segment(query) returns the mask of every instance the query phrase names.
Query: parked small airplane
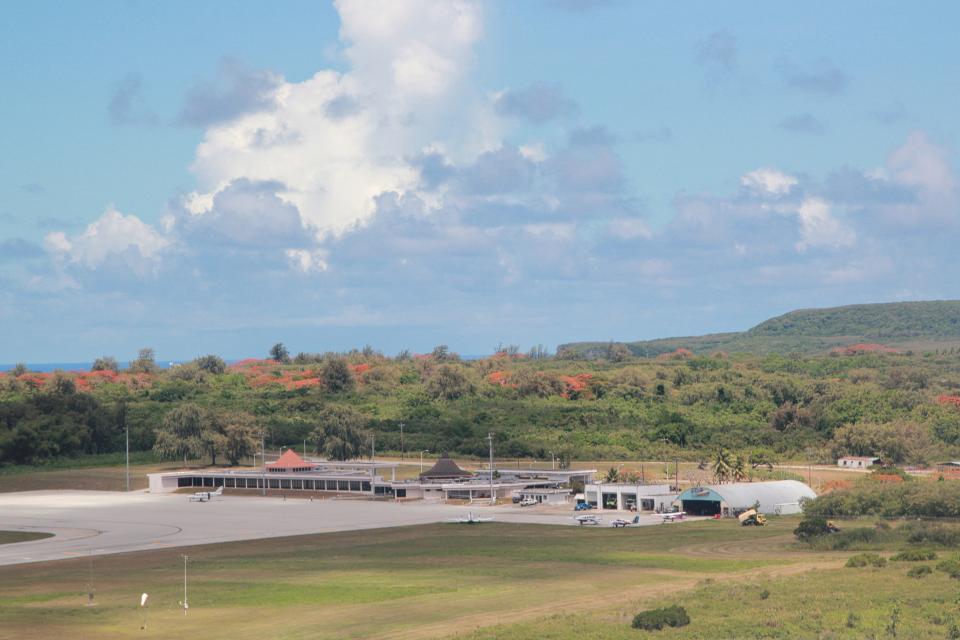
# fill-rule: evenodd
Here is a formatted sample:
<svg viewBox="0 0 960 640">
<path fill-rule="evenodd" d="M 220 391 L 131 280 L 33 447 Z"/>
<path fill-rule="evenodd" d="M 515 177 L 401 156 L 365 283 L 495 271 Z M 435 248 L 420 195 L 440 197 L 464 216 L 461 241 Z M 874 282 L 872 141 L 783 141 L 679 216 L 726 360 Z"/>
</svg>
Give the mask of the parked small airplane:
<svg viewBox="0 0 960 640">
<path fill-rule="evenodd" d="M 520 501 L 519 504 L 521 507 L 532 506 L 536 506 L 538 503 L 536 499 L 528 497 Z"/>
<path fill-rule="evenodd" d="M 211 500 L 215 497 L 222 496 L 223 492 L 223 486 L 220 486 L 216 491 L 208 492 L 197 492 L 193 494 L 190 498 L 190 502 L 206 502 Z"/>
<path fill-rule="evenodd" d="M 621 518 L 614 519 L 611 523 L 611 526 L 618 528 L 624 528 L 630 526 L 635 526 L 640 524 L 640 516 L 638 513 L 633 519 L 629 520 Z"/>
<path fill-rule="evenodd" d="M 482 517 L 475 515 L 472 511 L 467 513 L 467 515 L 462 517 L 448 520 L 449 523 L 470 524 L 476 524 L 493 521 L 494 517 Z"/>
<path fill-rule="evenodd" d="M 592 514 L 584 514 L 580 515 L 574 516 L 574 518 L 578 523 L 580 525 L 599 525 L 601 519 L 599 516 Z"/>
<path fill-rule="evenodd" d="M 660 517 L 663 523 L 672 522 L 679 520 L 683 520 L 686 516 L 685 512 L 673 512 L 669 513 L 655 514 L 655 517 Z"/>
</svg>

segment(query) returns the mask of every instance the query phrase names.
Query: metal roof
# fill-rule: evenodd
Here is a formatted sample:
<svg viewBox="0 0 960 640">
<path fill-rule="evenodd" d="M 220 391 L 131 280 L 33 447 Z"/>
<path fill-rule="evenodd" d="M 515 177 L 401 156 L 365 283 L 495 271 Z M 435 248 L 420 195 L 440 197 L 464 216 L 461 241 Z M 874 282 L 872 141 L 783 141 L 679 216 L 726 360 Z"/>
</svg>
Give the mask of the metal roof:
<svg viewBox="0 0 960 640">
<path fill-rule="evenodd" d="M 755 503 L 760 502 L 760 512 L 772 513 L 777 505 L 782 504 L 797 503 L 803 498 L 815 499 L 816 495 L 814 491 L 804 483 L 793 480 L 784 480 L 780 481 L 730 483 L 691 488 L 686 490 L 679 496 L 679 500 L 696 500 L 705 498 L 696 494 L 697 491 L 708 490 L 720 496 L 729 508 L 734 509 L 751 508 Z"/>
</svg>

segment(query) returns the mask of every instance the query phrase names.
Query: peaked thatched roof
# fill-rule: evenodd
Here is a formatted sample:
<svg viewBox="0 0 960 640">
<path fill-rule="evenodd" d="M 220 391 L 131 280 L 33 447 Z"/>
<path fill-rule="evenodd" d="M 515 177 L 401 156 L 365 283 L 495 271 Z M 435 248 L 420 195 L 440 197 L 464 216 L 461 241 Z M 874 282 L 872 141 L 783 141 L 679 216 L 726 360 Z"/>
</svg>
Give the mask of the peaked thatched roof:
<svg viewBox="0 0 960 640">
<path fill-rule="evenodd" d="M 420 474 L 420 479 L 443 479 L 471 477 L 473 474 L 460 468 L 448 455 L 447 453 L 443 453 L 432 468 L 427 471 Z"/>
</svg>

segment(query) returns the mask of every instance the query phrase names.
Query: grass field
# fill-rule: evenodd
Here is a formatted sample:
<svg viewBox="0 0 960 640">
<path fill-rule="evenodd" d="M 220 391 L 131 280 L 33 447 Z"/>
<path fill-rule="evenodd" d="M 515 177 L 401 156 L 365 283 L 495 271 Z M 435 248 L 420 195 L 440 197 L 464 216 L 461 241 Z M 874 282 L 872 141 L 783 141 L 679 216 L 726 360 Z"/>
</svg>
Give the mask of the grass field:
<svg viewBox="0 0 960 640">
<path fill-rule="evenodd" d="M 51 537 L 52 534 L 40 532 L 6 531 L 0 531 L 0 544 L 6 544 L 29 541 Z"/>
<path fill-rule="evenodd" d="M 202 637 L 207 638 L 418 638 L 445 637 L 507 622 L 518 625 L 516 633 L 535 633 L 541 622 L 527 628 L 527 621 L 546 619 L 547 626 L 556 624 L 554 616 L 596 607 L 606 611 L 689 591 L 708 578 L 736 583 L 822 564 L 840 566 L 846 555 L 791 550 L 793 519 L 783 519 L 764 529 L 743 529 L 728 521 L 678 524 L 623 530 L 496 524 L 473 527 L 438 525 L 310 536 L 155 551 L 0 568 L 0 638 Z M 178 608 L 183 589 L 181 552 L 189 554 L 189 615 Z M 137 606 L 141 591 L 150 594 L 147 631 L 140 631 L 144 614 Z M 86 586 L 92 574 L 96 606 L 87 607 Z M 512 637 L 508 634 L 480 637 Z"/>
<path fill-rule="evenodd" d="M 425 638 L 555 640 L 654 638 L 878 638 L 895 637 L 948 638 L 960 632 L 958 582 L 939 569 L 920 579 L 907 576 L 908 569 L 955 557 L 957 550 L 939 549 L 940 558 L 925 562 L 890 562 L 883 568 L 844 568 L 845 561 L 857 551 L 816 551 L 796 543 L 791 533 L 797 518 L 773 518 L 767 528 L 745 528 L 726 520 L 662 525 L 626 530 L 494 524 L 471 527 L 436 525 L 274 539 L 0 567 L 0 638 L 157 638 L 402 639 Z M 673 604 L 685 605 L 692 619 L 690 626 L 653 633 L 630 629 L 630 618 L 641 609 Z M 183 596 L 183 553 L 189 555 L 189 614 L 178 606 Z M 883 555 L 891 555 L 906 539 L 892 535 Z M 87 607 L 87 584 L 93 582 L 96 606 Z M 140 592 L 149 593 L 149 610 L 138 608 Z"/>
</svg>

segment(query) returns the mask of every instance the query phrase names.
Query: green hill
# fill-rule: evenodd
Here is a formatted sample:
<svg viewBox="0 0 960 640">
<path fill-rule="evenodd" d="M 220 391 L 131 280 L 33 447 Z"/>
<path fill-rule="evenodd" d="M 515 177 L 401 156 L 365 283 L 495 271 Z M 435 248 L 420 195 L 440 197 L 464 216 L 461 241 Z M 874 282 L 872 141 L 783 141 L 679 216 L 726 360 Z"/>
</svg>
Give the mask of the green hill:
<svg viewBox="0 0 960 640">
<path fill-rule="evenodd" d="M 797 310 L 767 320 L 744 332 L 679 337 L 624 343 L 634 355 L 650 357 L 684 348 L 697 353 L 707 353 L 716 351 L 764 353 L 821 353 L 837 347 L 864 342 L 875 342 L 903 350 L 925 350 L 960 346 L 960 301 L 952 300 L 851 305 L 831 308 Z M 603 357 L 609 348 L 608 342 L 583 342 L 560 345 L 558 352 L 581 357 Z"/>
</svg>

